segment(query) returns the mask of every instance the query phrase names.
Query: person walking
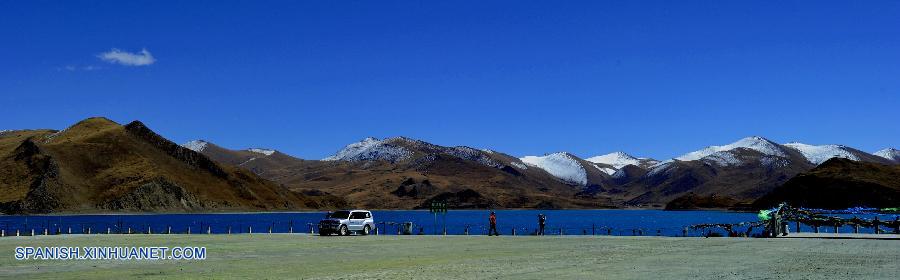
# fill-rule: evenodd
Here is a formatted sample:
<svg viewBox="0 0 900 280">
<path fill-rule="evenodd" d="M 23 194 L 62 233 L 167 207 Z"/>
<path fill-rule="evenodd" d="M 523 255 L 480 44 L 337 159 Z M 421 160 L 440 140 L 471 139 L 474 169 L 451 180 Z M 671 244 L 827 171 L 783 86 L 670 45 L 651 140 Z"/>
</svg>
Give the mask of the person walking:
<svg viewBox="0 0 900 280">
<path fill-rule="evenodd" d="M 542 213 L 538 215 L 539 230 L 537 235 L 544 235 L 544 233 L 546 222 L 546 216 Z"/>
<path fill-rule="evenodd" d="M 494 211 L 491 211 L 489 218 L 490 225 L 489 236 L 493 235 L 498 236 L 499 236 L 499 232 L 497 231 L 496 224 L 496 215 Z"/>
</svg>

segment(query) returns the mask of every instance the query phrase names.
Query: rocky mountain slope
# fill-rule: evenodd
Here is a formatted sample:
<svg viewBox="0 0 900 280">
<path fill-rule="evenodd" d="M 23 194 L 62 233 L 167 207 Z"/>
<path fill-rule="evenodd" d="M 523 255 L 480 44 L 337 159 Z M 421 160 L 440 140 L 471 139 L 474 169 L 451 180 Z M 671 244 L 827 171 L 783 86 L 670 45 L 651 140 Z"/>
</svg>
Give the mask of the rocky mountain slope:
<svg viewBox="0 0 900 280">
<path fill-rule="evenodd" d="M 241 168 L 215 162 L 202 154 L 182 147 L 167 140 L 137 121 L 123 126 L 104 118 L 89 118 L 61 131 L 47 130 L 25 130 L 11 131 L 0 134 L 0 210 L 4 213 L 107 212 L 119 211 L 162 212 L 273 210 L 291 210 L 337 206 L 343 203 L 338 197 L 312 196 L 291 191 Z"/>
</svg>

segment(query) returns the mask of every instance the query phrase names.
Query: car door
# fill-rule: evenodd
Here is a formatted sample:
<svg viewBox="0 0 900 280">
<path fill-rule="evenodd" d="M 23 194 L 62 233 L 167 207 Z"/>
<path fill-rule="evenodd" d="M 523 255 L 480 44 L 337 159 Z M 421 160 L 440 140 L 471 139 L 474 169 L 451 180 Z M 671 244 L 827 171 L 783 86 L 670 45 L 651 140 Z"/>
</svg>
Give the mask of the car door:
<svg viewBox="0 0 900 280">
<path fill-rule="evenodd" d="M 348 229 L 356 231 L 361 230 L 362 230 L 363 224 L 365 220 L 365 213 L 363 212 L 352 212 L 350 216 Z"/>
</svg>

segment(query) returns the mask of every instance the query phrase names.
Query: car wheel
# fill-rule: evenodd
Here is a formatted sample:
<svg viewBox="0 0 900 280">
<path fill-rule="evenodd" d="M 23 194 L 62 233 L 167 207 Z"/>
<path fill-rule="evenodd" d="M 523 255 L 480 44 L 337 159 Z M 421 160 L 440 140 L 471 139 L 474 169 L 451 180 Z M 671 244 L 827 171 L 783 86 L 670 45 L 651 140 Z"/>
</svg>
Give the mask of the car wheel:
<svg viewBox="0 0 900 280">
<path fill-rule="evenodd" d="M 369 225 L 365 225 L 362 232 L 362 235 L 367 235 L 370 233 L 370 229 L 371 230 Z"/>
<path fill-rule="evenodd" d="M 346 225 L 342 225 L 339 230 L 339 235 L 344 236 L 345 236 L 349 235 L 349 231 Z"/>
</svg>

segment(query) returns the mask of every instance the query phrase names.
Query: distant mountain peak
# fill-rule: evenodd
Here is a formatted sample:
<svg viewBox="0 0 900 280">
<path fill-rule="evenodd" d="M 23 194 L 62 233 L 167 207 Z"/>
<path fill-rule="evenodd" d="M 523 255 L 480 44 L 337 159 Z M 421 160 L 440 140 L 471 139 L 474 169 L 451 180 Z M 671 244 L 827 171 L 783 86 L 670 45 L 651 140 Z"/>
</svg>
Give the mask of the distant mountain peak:
<svg viewBox="0 0 900 280">
<path fill-rule="evenodd" d="M 201 152 L 205 149 L 206 149 L 209 144 L 210 143 L 204 140 L 193 140 L 188 142 L 181 145 L 181 146 L 194 151 L 197 152 Z"/>
<path fill-rule="evenodd" d="M 900 150 L 898 150 L 894 148 L 887 148 L 881 150 L 874 153 L 873 154 L 880 157 L 896 162 L 900 163 Z"/>
<path fill-rule="evenodd" d="M 813 145 L 796 142 L 792 142 L 783 145 L 795 149 L 801 153 L 811 163 L 818 165 L 832 158 L 838 157 L 839 158 L 844 158 L 856 161 L 860 160 L 859 156 L 850 150 L 847 146 L 830 144 L 828 145 Z"/>
<path fill-rule="evenodd" d="M 578 161 L 576 157 L 569 153 L 565 152 L 558 152 L 556 153 L 549 154 L 542 156 L 527 156 L 520 158 L 521 161 L 528 165 L 534 166 L 542 169 L 554 176 L 564 181 L 581 185 L 586 185 L 588 181 L 587 178 L 587 173 L 583 166 Z"/>
<path fill-rule="evenodd" d="M 742 148 L 751 149 L 766 155 L 783 157 L 786 156 L 780 145 L 763 137 L 757 136 L 751 136 L 723 146 L 709 146 L 703 149 L 685 154 L 675 158 L 676 160 L 687 161 L 698 160 L 714 154 L 718 152 L 730 151 L 735 149 Z"/>
<path fill-rule="evenodd" d="M 610 165 L 617 169 L 620 169 L 625 166 L 630 165 L 640 166 L 646 162 L 651 164 L 656 162 L 656 160 L 645 158 L 641 158 L 635 157 L 624 152 L 619 151 L 611 153 L 592 157 L 585 159 L 590 162 Z"/>
<path fill-rule="evenodd" d="M 390 138 L 382 140 L 372 137 L 368 137 L 360 141 L 349 144 L 339 151 L 334 155 L 324 158 L 323 161 L 353 161 L 376 160 L 382 160 L 394 162 L 407 158 L 411 155 L 410 151 L 403 147 L 394 145 L 388 142 L 400 140 L 406 140 L 407 138 L 400 137 Z"/>
</svg>

